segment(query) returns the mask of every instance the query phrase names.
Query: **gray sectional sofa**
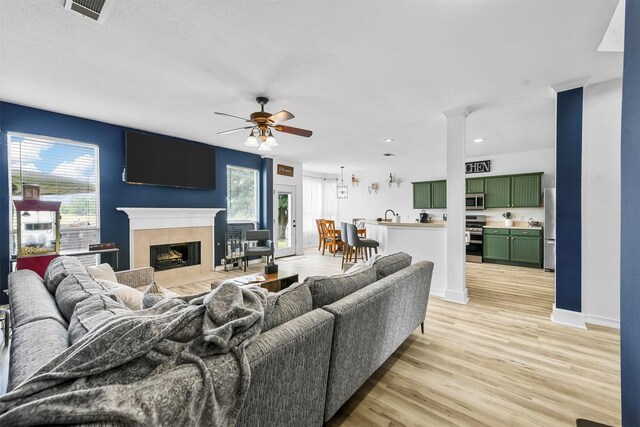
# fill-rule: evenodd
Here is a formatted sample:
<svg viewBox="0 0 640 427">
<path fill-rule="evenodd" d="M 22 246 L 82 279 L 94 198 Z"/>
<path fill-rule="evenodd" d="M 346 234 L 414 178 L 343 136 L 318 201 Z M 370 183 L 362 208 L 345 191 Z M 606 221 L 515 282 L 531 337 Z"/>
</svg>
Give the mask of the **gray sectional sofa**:
<svg viewBox="0 0 640 427">
<path fill-rule="evenodd" d="M 314 306 L 308 312 L 260 334 L 246 349 L 251 369 L 251 385 L 236 424 L 242 426 L 286 426 L 321 425 L 332 417 L 341 406 L 425 319 L 433 264 L 425 261 L 410 265 L 412 259 L 404 253 L 379 258 L 372 266 L 356 266 L 356 271 L 333 277 L 310 277 L 300 286 L 308 286 Z M 48 281 L 56 274 L 73 274 L 78 281 L 93 281 L 90 276 L 77 269 L 73 262 L 68 262 L 64 272 L 54 270 L 47 273 L 44 280 L 31 271 L 19 271 L 10 274 L 9 281 L 13 335 L 11 349 L 9 391 L 16 387 L 50 359 L 69 347 L 69 325 L 73 304 L 93 294 L 102 292 L 99 283 L 85 283 L 82 288 L 64 289 L 58 288 L 52 293 Z M 116 273 L 119 282 L 134 287 L 150 284 L 153 279 L 153 269 L 141 269 Z"/>
</svg>

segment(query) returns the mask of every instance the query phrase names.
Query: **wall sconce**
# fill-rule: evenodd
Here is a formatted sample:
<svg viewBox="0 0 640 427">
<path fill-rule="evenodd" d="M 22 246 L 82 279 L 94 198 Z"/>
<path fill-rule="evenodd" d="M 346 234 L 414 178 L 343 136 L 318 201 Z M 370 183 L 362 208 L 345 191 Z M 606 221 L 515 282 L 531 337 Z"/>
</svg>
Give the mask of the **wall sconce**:
<svg viewBox="0 0 640 427">
<path fill-rule="evenodd" d="M 354 174 L 352 174 L 351 182 L 353 187 L 355 187 L 359 186 L 359 179 L 356 178 Z"/>
<path fill-rule="evenodd" d="M 389 178 L 387 179 L 387 183 L 390 189 L 394 183 L 399 187 L 401 182 L 403 182 L 398 178 L 396 176 L 395 178 L 391 172 L 389 175 Z"/>
<path fill-rule="evenodd" d="M 371 183 L 368 187 L 368 191 L 370 195 L 371 193 L 375 191 L 376 195 L 378 192 L 378 183 Z"/>
</svg>

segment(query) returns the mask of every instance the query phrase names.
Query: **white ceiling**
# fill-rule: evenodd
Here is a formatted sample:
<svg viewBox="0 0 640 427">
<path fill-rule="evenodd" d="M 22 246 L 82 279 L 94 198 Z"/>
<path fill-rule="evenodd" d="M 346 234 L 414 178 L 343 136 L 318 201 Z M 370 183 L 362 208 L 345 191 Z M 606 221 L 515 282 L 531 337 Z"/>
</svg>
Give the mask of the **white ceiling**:
<svg viewBox="0 0 640 427">
<path fill-rule="evenodd" d="M 297 117 L 286 124 L 315 131 L 311 139 L 277 133 L 280 145 L 270 154 L 303 162 L 306 169 L 318 172 L 336 172 L 342 163 L 355 168 L 401 166 L 444 159 L 446 122 L 440 112 L 467 106 L 473 111 L 468 122 L 468 138 L 486 137 L 485 144 L 467 144 L 470 157 L 554 146 L 554 101 L 546 95 L 548 86 L 585 77 L 592 83 L 622 76 L 622 53 L 596 52 L 615 9 L 618 0 L 548 1 L 396 1 L 114 1 L 103 24 L 64 9 L 64 0 L 9 0 L 0 2 L 0 96 L 2 100 L 256 153 L 243 145 L 244 133 L 216 136 L 216 132 L 244 125 L 240 120 L 212 115 L 215 110 L 245 117 L 258 108 L 253 98 L 264 94 L 272 99 L 266 111 L 290 110 Z M 395 158 L 382 157 L 383 152 L 395 152 Z M 382 141 L 388 137 L 396 139 L 392 144 Z"/>
</svg>

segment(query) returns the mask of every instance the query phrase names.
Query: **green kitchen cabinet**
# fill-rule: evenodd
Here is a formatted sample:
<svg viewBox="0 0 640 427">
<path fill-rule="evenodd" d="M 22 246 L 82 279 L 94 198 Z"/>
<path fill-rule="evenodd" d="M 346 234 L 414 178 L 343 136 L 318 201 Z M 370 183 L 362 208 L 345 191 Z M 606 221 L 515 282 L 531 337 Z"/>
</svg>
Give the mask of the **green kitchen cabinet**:
<svg viewBox="0 0 640 427">
<path fill-rule="evenodd" d="M 485 208 L 493 208 L 510 207 L 511 201 L 511 176 L 500 176 L 496 177 L 489 177 L 485 178 Z"/>
<path fill-rule="evenodd" d="M 541 230 L 533 229 L 486 228 L 483 230 L 483 260 L 490 262 L 502 263 L 513 265 L 542 267 L 542 235 Z"/>
<path fill-rule="evenodd" d="M 446 208 L 447 204 L 447 184 L 446 180 L 437 181 L 431 182 L 431 208 Z"/>
<path fill-rule="evenodd" d="M 532 174 L 528 175 L 515 175 L 511 177 L 511 200 L 510 207 L 540 207 L 541 201 L 541 174 Z"/>
<path fill-rule="evenodd" d="M 483 259 L 487 260 L 504 261 L 510 261 L 510 236 L 502 234 L 490 235 L 485 234 L 483 237 Z"/>
<path fill-rule="evenodd" d="M 470 179 L 466 179 L 466 193 L 468 194 L 483 193 L 485 192 L 485 178 L 468 178 Z"/>
<path fill-rule="evenodd" d="M 413 182 L 413 209 L 424 209 L 431 208 L 431 182 Z"/>
</svg>

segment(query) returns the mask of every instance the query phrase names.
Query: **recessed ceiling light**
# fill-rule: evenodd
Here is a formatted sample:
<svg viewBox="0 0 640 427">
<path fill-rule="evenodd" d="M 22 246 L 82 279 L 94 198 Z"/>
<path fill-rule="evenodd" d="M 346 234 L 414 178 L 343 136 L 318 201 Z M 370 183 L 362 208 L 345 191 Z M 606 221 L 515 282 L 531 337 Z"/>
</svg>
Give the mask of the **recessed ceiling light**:
<svg viewBox="0 0 640 427">
<path fill-rule="evenodd" d="M 389 157 L 395 156 L 395 154 L 391 153 L 385 153 L 382 155 Z"/>
<path fill-rule="evenodd" d="M 384 141 L 388 143 L 392 142 L 395 140 L 391 138 L 386 138 Z"/>
<path fill-rule="evenodd" d="M 475 143 L 481 143 L 485 141 L 485 139 L 483 138 L 477 138 L 472 141 Z"/>
</svg>

